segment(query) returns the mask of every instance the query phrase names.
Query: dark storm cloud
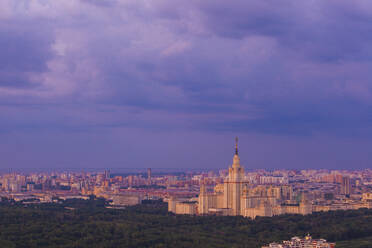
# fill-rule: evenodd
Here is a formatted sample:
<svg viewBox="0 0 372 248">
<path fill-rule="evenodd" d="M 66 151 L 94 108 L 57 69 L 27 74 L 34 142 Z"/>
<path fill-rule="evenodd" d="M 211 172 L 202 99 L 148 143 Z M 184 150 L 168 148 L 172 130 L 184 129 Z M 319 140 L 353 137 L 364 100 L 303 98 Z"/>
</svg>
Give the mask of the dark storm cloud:
<svg viewBox="0 0 372 248">
<path fill-rule="evenodd" d="M 299 13 L 295 3 L 292 1 L 282 1 L 280 5 L 278 5 L 273 1 L 250 1 L 250 2 L 238 0 L 234 2 L 234 4 L 222 1 L 217 2 L 213 1 L 197 1 L 200 9 L 204 14 L 203 18 L 206 24 L 215 34 L 226 37 L 240 39 L 246 36 L 253 35 L 287 35 L 297 23 L 296 17 Z"/>
<path fill-rule="evenodd" d="M 186 115 L 195 127 L 203 129 L 206 125 L 212 130 L 233 130 L 237 128 L 245 132 L 268 132 L 282 134 L 294 133 L 305 134 L 321 131 L 332 131 L 335 125 L 346 131 L 355 128 L 370 128 L 368 108 L 371 104 L 371 47 L 372 35 L 370 23 L 372 19 L 371 4 L 365 1 L 358 1 L 354 4 L 344 1 L 282 1 L 280 5 L 275 1 L 186 1 L 107 1 L 83 0 L 74 4 L 68 3 L 36 2 L 25 7 L 26 14 L 20 23 L 16 15 L 11 15 L 0 25 L 2 53 L 0 61 L 2 75 L 0 82 L 2 87 L 20 90 L 3 94 L 2 100 L 17 99 L 28 94 L 27 87 L 39 85 L 41 90 L 29 89 L 30 101 L 53 101 L 59 104 L 73 103 L 78 107 L 81 102 L 98 105 L 136 108 L 140 111 L 161 111 L 166 114 L 162 120 L 165 127 L 177 112 Z M 109 119 L 106 123 L 96 125 L 116 126 L 115 122 L 126 123 L 119 119 Z M 90 124 L 82 120 L 73 123 L 82 126 Z M 13 14 L 20 11 L 19 6 L 8 11 Z M 38 25 L 43 22 L 49 25 Z"/>
<path fill-rule="evenodd" d="M 218 131 L 227 131 L 231 132 L 235 131 L 246 132 L 250 132 L 254 130 L 256 132 L 270 134 L 279 134 L 293 136 L 308 136 L 316 134 L 318 132 L 331 134 L 343 137 L 348 137 L 366 135 L 370 136 L 372 134 L 371 130 L 372 122 L 372 112 L 370 108 L 356 103 L 352 103 L 346 104 L 342 102 L 337 103 L 332 103 L 328 106 L 324 106 L 324 102 L 319 105 L 312 103 L 311 105 L 291 106 L 265 106 L 265 111 L 261 118 L 242 118 L 238 120 L 233 120 L 225 119 L 216 121 L 214 126 L 211 122 L 205 122 L 205 127 L 213 127 Z"/>
<path fill-rule="evenodd" d="M 372 5 L 369 0 L 308 1 L 240 0 L 229 1 L 209 0 L 135 0 L 27 1 L 1 0 L 0 5 L 0 123 L 2 163 L 10 166 L 41 165 L 48 167 L 67 165 L 106 167 L 114 166 L 211 167 L 226 167 L 221 161 L 229 162 L 232 136 L 239 135 L 242 139 L 242 150 L 249 152 L 249 168 L 260 167 L 348 167 L 355 162 L 355 166 L 370 167 L 371 158 L 369 138 L 372 134 L 372 49 Z"/>
<path fill-rule="evenodd" d="M 342 59 L 371 59 L 371 49 L 368 44 L 372 38 L 371 27 L 372 16 L 368 8 L 371 8 L 370 3 L 358 0 L 356 4 L 352 4 L 348 1 L 308 1 L 304 2 L 282 1 L 280 5 L 273 1 L 235 1 L 233 5 L 228 2 L 202 1 L 199 5 L 204 14 L 204 20 L 206 24 L 215 34 L 226 37 L 240 39 L 247 36 L 256 35 L 272 36 L 276 38 L 284 48 L 295 49 L 299 52 L 305 53 L 306 56 L 325 61 L 334 61 Z"/>
<path fill-rule="evenodd" d="M 35 87 L 42 82 L 32 82 L 32 76 L 48 71 L 47 65 L 47 61 L 52 58 L 53 54 L 51 47 L 53 40 L 53 34 L 43 23 L 13 20 L 0 22 L 0 87 L 13 88 Z"/>
</svg>

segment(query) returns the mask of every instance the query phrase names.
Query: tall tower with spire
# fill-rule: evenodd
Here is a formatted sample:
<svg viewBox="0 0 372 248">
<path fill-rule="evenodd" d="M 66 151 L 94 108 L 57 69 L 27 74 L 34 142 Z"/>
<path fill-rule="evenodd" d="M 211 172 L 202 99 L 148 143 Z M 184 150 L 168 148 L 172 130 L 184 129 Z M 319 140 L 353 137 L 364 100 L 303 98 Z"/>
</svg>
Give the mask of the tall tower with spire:
<svg viewBox="0 0 372 248">
<path fill-rule="evenodd" d="M 235 137 L 235 155 L 238 155 L 238 137 Z"/>
<path fill-rule="evenodd" d="M 224 182 L 224 208 L 228 208 L 231 209 L 231 215 L 241 215 L 241 196 L 243 188 L 244 174 L 244 168 L 240 164 L 240 159 L 238 153 L 238 139 L 236 136 L 235 141 L 235 153 L 233 159 L 233 163 L 229 169 L 229 173 L 227 177 Z"/>
</svg>

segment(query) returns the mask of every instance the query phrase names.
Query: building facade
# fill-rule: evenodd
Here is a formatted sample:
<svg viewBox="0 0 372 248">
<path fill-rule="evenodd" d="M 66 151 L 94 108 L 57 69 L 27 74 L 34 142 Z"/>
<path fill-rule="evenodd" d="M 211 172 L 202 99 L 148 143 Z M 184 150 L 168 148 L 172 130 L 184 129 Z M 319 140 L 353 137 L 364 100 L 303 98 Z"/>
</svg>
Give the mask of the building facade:
<svg viewBox="0 0 372 248">
<path fill-rule="evenodd" d="M 244 169 L 241 165 L 238 150 L 238 141 L 236 138 L 235 151 L 232 164 L 228 170 L 228 174 L 225 178 L 222 184 L 217 184 L 212 192 L 207 192 L 206 187 L 201 184 L 198 202 L 198 214 L 205 214 L 230 215 L 240 215 L 253 218 L 257 216 L 270 216 L 288 213 L 299 214 L 307 214 L 312 213 L 312 208 L 311 203 L 304 201 L 296 204 L 291 202 L 293 194 L 291 186 L 287 185 L 251 185 L 245 177 Z"/>
<path fill-rule="evenodd" d="M 251 184 L 245 174 L 244 169 L 241 165 L 238 150 L 238 140 L 236 137 L 235 150 L 232 163 L 228 169 L 228 173 L 222 182 L 216 185 L 211 193 L 202 182 L 200 186 L 200 191 L 197 202 L 184 199 L 178 199 L 171 197 L 168 201 L 168 205 L 169 211 L 178 214 L 185 214 L 188 210 L 190 214 L 196 213 L 202 215 L 206 215 L 210 214 L 217 215 L 230 215 L 234 216 L 239 215 L 252 218 L 259 216 L 270 216 L 289 213 L 292 214 L 308 214 L 312 213 L 312 206 L 310 202 L 303 199 L 300 203 L 293 201 L 293 192 L 292 187 L 287 184 L 273 184 L 255 185 Z"/>
</svg>

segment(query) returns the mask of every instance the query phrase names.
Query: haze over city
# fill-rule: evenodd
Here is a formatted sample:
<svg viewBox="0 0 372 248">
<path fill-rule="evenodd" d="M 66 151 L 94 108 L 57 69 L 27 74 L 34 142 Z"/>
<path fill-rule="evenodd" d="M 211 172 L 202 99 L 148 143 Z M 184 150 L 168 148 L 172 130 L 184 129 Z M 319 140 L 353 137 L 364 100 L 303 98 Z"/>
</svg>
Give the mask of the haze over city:
<svg viewBox="0 0 372 248">
<path fill-rule="evenodd" d="M 24 0 L 1 0 L 0 8 L 0 169 L 6 170 L 110 168 L 115 169 L 147 168 L 186 169 L 226 169 L 231 163 L 235 136 L 239 137 L 241 163 L 247 169 L 303 168 L 354 169 L 371 168 L 372 100 L 372 46 L 372 2 L 367 0 L 311 1 L 250 1 L 236 0 L 232 5 L 230 1 L 194 0 L 182 1 L 166 0 L 148 1 L 84 0 L 78 1 Z"/>
</svg>

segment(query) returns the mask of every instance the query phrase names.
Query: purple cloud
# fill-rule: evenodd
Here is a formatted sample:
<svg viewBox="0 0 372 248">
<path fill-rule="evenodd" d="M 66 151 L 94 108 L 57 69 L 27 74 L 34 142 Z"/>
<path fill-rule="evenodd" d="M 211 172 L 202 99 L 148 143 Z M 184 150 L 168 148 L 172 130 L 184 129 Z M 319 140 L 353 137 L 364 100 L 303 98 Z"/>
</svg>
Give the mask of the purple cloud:
<svg viewBox="0 0 372 248">
<path fill-rule="evenodd" d="M 367 1 L 318 1 L 302 2 L 284 1 L 280 4 L 273 0 L 241 1 L 228 2 L 204 0 L 195 0 L 180 2 L 167 0 L 153 1 L 98 1 L 94 0 L 68 1 L 15 1 L 7 0 L 0 3 L 0 132 L 7 135 L 24 131 L 32 136 L 28 142 L 32 142 L 39 132 L 80 133 L 88 140 L 95 133 L 115 132 L 134 128 L 142 138 L 145 132 L 162 132 L 171 130 L 176 133 L 204 132 L 212 135 L 229 135 L 233 133 L 244 135 L 268 135 L 274 140 L 278 136 L 303 138 L 332 136 L 336 139 L 355 137 L 357 143 L 371 135 L 372 63 L 371 35 L 372 5 Z M 192 150 L 191 142 L 185 146 Z"/>
</svg>

